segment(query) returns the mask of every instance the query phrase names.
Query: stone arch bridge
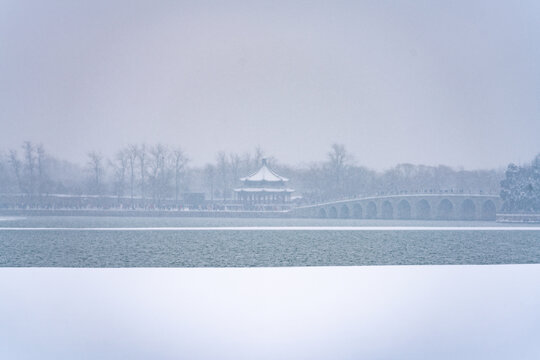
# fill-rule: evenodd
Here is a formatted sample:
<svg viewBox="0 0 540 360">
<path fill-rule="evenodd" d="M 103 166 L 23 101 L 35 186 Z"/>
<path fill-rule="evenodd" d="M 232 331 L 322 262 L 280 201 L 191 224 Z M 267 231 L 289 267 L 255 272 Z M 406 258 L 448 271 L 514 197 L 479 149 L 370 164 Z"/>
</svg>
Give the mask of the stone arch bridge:
<svg viewBox="0 0 540 360">
<path fill-rule="evenodd" d="M 345 218 L 368 219 L 424 219 L 447 220 L 495 220 L 496 216 L 502 205 L 502 201 L 498 196 L 490 195 L 455 194 L 411 194 L 403 195 L 379 196 L 337 201 L 300 207 L 291 210 L 291 215 L 296 217 L 315 218 Z"/>
</svg>

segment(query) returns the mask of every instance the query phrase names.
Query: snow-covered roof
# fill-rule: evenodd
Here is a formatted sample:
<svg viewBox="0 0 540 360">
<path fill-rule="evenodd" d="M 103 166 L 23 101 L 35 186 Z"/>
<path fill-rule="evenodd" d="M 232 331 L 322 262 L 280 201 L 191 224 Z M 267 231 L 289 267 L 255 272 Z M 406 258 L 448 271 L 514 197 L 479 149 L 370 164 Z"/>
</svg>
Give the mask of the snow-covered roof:
<svg viewBox="0 0 540 360">
<path fill-rule="evenodd" d="M 290 180 L 277 174 L 267 166 L 266 159 L 263 159 L 261 168 L 253 173 L 247 176 L 240 179 L 242 181 L 263 182 L 261 181 L 272 182 L 285 182 Z"/>
</svg>

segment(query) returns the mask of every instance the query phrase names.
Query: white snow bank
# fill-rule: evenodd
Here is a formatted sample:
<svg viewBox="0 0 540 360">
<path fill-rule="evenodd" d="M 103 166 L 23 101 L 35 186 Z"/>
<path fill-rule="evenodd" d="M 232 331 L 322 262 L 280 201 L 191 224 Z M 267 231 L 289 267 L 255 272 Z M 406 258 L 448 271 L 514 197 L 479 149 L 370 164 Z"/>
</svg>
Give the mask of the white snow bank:
<svg viewBox="0 0 540 360">
<path fill-rule="evenodd" d="M 0 217 L 0 221 L 6 221 L 23 220 L 27 218 L 23 217 Z"/>
<path fill-rule="evenodd" d="M 89 358 L 102 359 L 302 359 L 540 359 L 540 265 L 492 265 L 486 266 L 417 266 L 211 269 L 116 269 L 0 268 L 0 359 L 24 358 L 55 359 Z"/>
<path fill-rule="evenodd" d="M 250 226 L 220 227 L 216 226 L 214 227 L 12 227 L 0 228 L 0 231 L 131 231 L 231 231 L 540 231 L 540 226 L 512 226 L 508 227 L 502 226 L 483 227 L 473 226 L 438 227 L 434 226 Z"/>
</svg>

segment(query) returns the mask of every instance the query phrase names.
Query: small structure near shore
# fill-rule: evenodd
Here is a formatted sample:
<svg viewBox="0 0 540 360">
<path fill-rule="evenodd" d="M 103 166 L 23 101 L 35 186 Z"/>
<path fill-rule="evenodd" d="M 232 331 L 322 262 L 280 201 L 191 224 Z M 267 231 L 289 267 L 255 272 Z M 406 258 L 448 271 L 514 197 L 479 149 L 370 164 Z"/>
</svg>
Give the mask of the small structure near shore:
<svg viewBox="0 0 540 360">
<path fill-rule="evenodd" d="M 291 199 L 291 194 L 295 191 L 287 187 L 288 179 L 274 172 L 268 165 L 266 159 L 263 159 L 261 167 L 253 173 L 241 179 L 242 184 L 241 188 L 233 189 L 236 195 L 236 199 L 246 205 L 282 205 L 289 204 Z"/>
</svg>

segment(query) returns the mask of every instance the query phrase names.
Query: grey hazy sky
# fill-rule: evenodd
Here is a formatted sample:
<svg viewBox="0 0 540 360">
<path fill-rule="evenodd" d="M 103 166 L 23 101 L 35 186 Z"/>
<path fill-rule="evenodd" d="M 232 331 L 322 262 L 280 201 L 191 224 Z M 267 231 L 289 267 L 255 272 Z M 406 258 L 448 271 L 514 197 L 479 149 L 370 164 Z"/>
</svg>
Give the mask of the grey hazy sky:
<svg viewBox="0 0 540 360">
<path fill-rule="evenodd" d="M 219 150 L 243 152 L 258 145 L 281 161 L 296 164 L 324 158 L 332 142 L 343 142 L 361 164 L 380 169 L 402 162 L 437 164 L 481 168 L 505 166 L 509 162 L 528 162 L 540 149 L 540 2 L 536 1 L 388 1 L 293 1 L 219 1 L 44 1 L 4 0 L 0 2 L 0 149 L 19 148 L 24 139 L 44 143 L 50 153 L 81 162 L 89 150 L 97 149 L 106 155 L 131 142 L 163 143 L 182 146 L 196 165 L 213 160 Z"/>
</svg>

